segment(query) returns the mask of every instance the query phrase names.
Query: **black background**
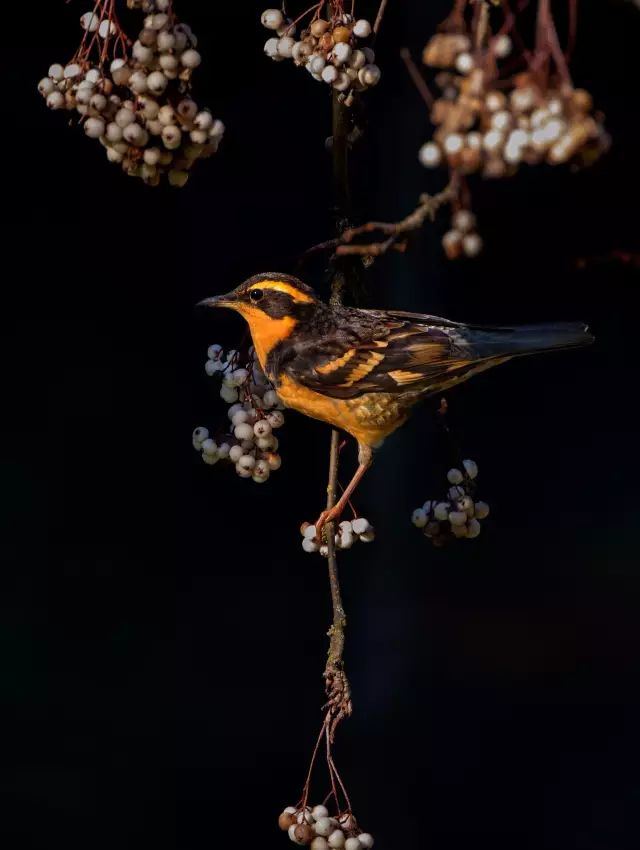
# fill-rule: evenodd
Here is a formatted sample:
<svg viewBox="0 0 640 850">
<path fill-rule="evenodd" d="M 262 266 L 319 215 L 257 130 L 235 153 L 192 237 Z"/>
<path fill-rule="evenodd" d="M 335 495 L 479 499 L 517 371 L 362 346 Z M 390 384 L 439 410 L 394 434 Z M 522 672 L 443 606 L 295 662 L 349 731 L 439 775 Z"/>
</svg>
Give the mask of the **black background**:
<svg viewBox="0 0 640 850">
<path fill-rule="evenodd" d="M 195 424 L 215 425 L 225 410 L 203 368 L 208 343 L 237 344 L 243 326 L 236 316 L 196 317 L 193 304 L 265 269 L 292 271 L 295 255 L 332 234 L 330 163 L 324 149 L 331 109 L 327 89 L 290 65 L 265 60 L 259 3 L 177 3 L 199 36 L 205 59 L 196 92 L 229 127 L 223 146 L 182 192 L 146 189 L 107 163 L 99 146 L 46 110 L 34 86 L 52 61 L 65 61 L 75 47 L 80 6 L 61 2 L 11 5 L 3 25 L 3 234 L 1 506 L 2 615 L 3 796 L 10 804 L 0 823 L 9 850 L 44 850 L 55 843 L 92 848 L 286 847 L 274 823 L 281 808 L 297 801 L 319 723 L 329 604 L 324 562 L 301 553 L 298 525 L 322 508 L 329 430 L 291 413 L 282 434 L 283 469 L 262 487 L 200 462 L 189 441 Z M 367 304 L 487 322 L 585 318 L 599 338 L 591 350 L 517 362 L 473 380 L 448 398 L 463 453 L 479 461 L 481 491 L 494 510 L 479 540 L 437 552 L 409 525 L 410 511 L 441 488 L 444 462 L 430 404 L 388 443 L 358 494 L 357 505 L 379 530 L 375 545 L 357 547 L 342 558 L 355 715 L 342 729 L 336 752 L 359 819 L 383 848 L 421 847 L 556 850 L 619 850 L 638 846 L 638 607 L 640 600 L 638 553 L 637 271 L 617 263 L 598 263 L 578 272 L 575 258 L 637 249 L 638 76 L 635 70 L 640 14 L 630 3 L 583 2 L 574 75 L 606 113 L 614 147 L 600 165 L 576 175 L 559 168 L 524 171 L 517 179 L 477 186 L 476 205 L 487 250 L 478 261 L 448 264 L 438 248 L 447 217 L 426 230 L 407 256 L 383 259 L 368 279 Z M 419 192 L 443 184 L 418 165 L 415 152 L 429 131 L 428 118 L 397 56 L 401 44 L 417 53 L 447 10 L 447 3 L 390 2 L 378 51 L 384 80 L 369 99 L 369 131 L 357 151 L 356 194 L 361 217 L 396 219 L 411 209 Z"/>
</svg>

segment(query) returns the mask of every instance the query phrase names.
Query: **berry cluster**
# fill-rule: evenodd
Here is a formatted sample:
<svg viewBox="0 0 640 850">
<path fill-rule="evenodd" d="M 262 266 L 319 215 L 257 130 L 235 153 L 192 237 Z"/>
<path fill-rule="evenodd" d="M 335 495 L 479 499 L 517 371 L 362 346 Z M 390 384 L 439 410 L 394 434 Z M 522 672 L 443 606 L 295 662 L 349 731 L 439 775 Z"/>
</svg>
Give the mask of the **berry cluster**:
<svg viewBox="0 0 640 850">
<path fill-rule="evenodd" d="M 278 824 L 283 831 L 287 831 L 292 842 L 304 846 L 310 846 L 311 850 L 370 850 L 374 844 L 374 839 L 369 833 L 359 832 L 354 816 L 349 812 L 341 814 L 336 817 L 330 817 L 328 809 L 323 805 L 318 805 L 312 808 L 308 806 L 303 808 L 287 807 L 279 817 Z"/>
<path fill-rule="evenodd" d="M 446 474 L 450 485 L 446 500 L 428 500 L 422 507 L 415 510 L 412 515 L 412 522 L 418 528 L 422 529 L 425 536 L 429 538 L 435 546 L 442 546 L 455 538 L 476 538 L 481 532 L 481 521 L 489 515 L 489 506 L 483 501 L 474 501 L 475 482 L 478 472 L 477 464 L 471 460 L 463 460 L 463 469 L 453 468 Z"/>
<path fill-rule="evenodd" d="M 234 350 L 225 353 L 220 345 L 209 346 L 205 370 L 209 376 L 222 375 L 221 398 L 230 405 L 228 412 L 231 428 L 230 432 L 218 434 L 216 440 L 212 439 L 207 428 L 200 426 L 195 429 L 192 436 L 193 447 L 202 454 L 203 461 L 210 466 L 223 459 L 235 464 L 237 474 L 243 478 L 251 478 L 257 483 L 265 483 L 272 472 L 280 468 L 282 461 L 278 453 L 279 441 L 273 432 L 284 424 L 284 416 L 279 398 L 250 350 L 246 368 L 239 368 L 239 353 Z"/>
<path fill-rule="evenodd" d="M 449 72 L 440 73 L 435 80 L 442 89 L 442 96 L 434 102 L 431 117 L 437 128 L 433 140 L 420 148 L 419 159 L 427 167 L 436 167 L 444 162 L 465 174 L 481 171 L 485 177 L 500 177 L 513 175 L 522 163 L 537 164 L 545 161 L 553 166 L 581 156 L 588 161 L 603 149 L 604 133 L 600 117 L 592 115 L 593 103 L 589 93 L 566 84 L 550 86 L 532 71 L 524 71 L 498 87 L 496 77 L 487 73 L 487 54 L 495 59 L 505 57 L 512 51 L 509 35 L 500 35 L 489 41 L 486 51 L 478 57 L 470 52 L 470 40 L 466 35 L 436 34 L 426 46 L 423 59 L 430 66 L 450 68 Z"/>
<path fill-rule="evenodd" d="M 345 93 L 348 102 L 352 101 L 353 93 L 378 85 L 381 75 L 380 69 L 375 63 L 375 54 L 372 48 L 363 43 L 372 35 L 372 24 L 366 19 L 357 20 L 338 9 L 327 18 L 321 16 L 324 3 L 320 3 L 310 24 L 296 37 L 296 22 L 286 19 L 279 9 L 268 9 L 263 12 L 261 19 L 263 26 L 277 34 L 266 41 L 264 49 L 266 55 L 276 61 L 292 59 L 296 65 L 305 67 L 314 79 L 325 82 L 339 92 Z"/>
<path fill-rule="evenodd" d="M 434 99 L 423 80 L 421 90 L 430 106 L 431 120 L 435 128 L 434 136 L 419 149 L 419 160 L 425 168 L 447 167 L 458 196 L 454 207 L 462 217 L 462 226 L 453 221 L 451 230 L 444 236 L 443 246 L 448 257 L 476 256 L 482 248 L 482 241 L 467 223 L 474 218 L 469 211 L 467 175 L 478 174 L 486 178 L 500 178 L 514 176 L 521 165 L 559 164 L 590 165 L 608 148 L 609 140 L 603 126 L 603 115 L 594 112 L 591 95 L 586 90 L 574 88 L 548 3 L 539 2 L 535 41 L 531 49 L 514 49 L 522 40 L 516 33 L 514 16 L 507 12 L 491 12 L 488 3 L 481 7 L 463 1 L 456 3 L 452 12 L 424 49 L 422 57 L 425 66 L 436 70 L 435 82 L 440 94 Z M 493 27 L 493 19 L 502 14 L 503 20 L 499 28 Z"/>
<path fill-rule="evenodd" d="M 442 243 L 446 254 L 449 259 L 455 259 L 463 255 L 472 258 L 477 256 L 482 250 L 483 242 L 479 234 L 475 231 L 476 221 L 475 215 L 469 209 L 459 209 L 453 214 L 451 229 L 443 236 Z"/>
<path fill-rule="evenodd" d="M 375 530 L 366 518 L 357 517 L 350 521 L 343 521 L 339 524 L 335 538 L 336 549 L 344 550 L 349 549 L 358 541 L 365 543 L 373 542 L 375 538 Z M 328 547 L 319 540 L 317 535 L 316 526 L 306 522 L 301 525 L 300 530 L 302 537 L 302 547 L 304 551 L 310 553 L 319 552 L 321 556 L 328 557 Z"/>
<path fill-rule="evenodd" d="M 110 162 L 119 164 L 128 175 L 141 178 L 147 185 L 158 186 L 164 175 L 171 185 L 181 187 L 188 181 L 190 170 L 197 160 L 210 157 L 215 153 L 224 134 L 224 125 L 206 109 L 201 109 L 189 94 L 192 75 L 201 62 L 201 54 L 196 50 L 197 40 L 188 25 L 176 21 L 170 0 L 147 0 L 128 4 L 149 11 L 136 41 L 132 44 L 121 28 L 114 11 L 113 0 L 98 0 L 95 10 L 81 15 L 80 23 L 86 34 L 74 57 L 67 65 L 53 64 L 38 87 L 50 109 L 76 111 L 87 136 L 101 141 Z"/>
</svg>

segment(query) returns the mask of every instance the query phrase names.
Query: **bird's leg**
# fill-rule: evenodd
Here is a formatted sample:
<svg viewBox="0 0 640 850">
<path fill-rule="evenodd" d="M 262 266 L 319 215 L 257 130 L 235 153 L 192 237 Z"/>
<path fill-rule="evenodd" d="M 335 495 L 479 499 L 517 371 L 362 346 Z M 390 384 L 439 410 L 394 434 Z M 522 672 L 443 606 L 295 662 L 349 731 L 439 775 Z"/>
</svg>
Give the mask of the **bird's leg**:
<svg viewBox="0 0 640 850">
<path fill-rule="evenodd" d="M 359 451 L 358 455 L 359 465 L 350 482 L 343 492 L 340 499 L 332 509 L 323 511 L 315 525 L 316 529 L 316 539 L 321 540 L 324 527 L 327 523 L 337 521 L 347 506 L 351 496 L 357 487 L 366 472 L 372 464 L 373 454 L 371 447 L 359 443 Z"/>
</svg>

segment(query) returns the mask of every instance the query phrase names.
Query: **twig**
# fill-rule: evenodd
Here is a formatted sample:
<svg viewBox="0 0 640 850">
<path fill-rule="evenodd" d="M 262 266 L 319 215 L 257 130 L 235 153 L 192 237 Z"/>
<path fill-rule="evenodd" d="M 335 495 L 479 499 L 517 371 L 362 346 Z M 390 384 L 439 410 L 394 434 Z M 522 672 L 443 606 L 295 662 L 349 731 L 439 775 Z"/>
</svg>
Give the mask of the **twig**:
<svg viewBox="0 0 640 850">
<path fill-rule="evenodd" d="M 382 23 L 388 2 L 388 0 L 381 0 L 376 19 L 373 27 L 373 31 L 374 37 L 377 36 Z"/>
<path fill-rule="evenodd" d="M 339 244 L 336 249 L 337 256 L 354 255 L 376 257 L 384 254 L 391 249 L 404 251 L 406 244 L 406 237 L 409 233 L 419 230 L 423 225 L 427 218 L 433 220 L 440 207 L 450 202 L 457 196 L 459 184 L 455 174 L 447 186 L 439 193 L 435 195 L 424 194 L 420 195 L 419 204 L 416 209 L 400 221 L 395 223 L 377 222 L 370 222 L 361 226 L 348 229 L 343 233 Z M 358 236 L 378 231 L 388 238 L 368 244 L 350 244 Z"/>
<path fill-rule="evenodd" d="M 433 106 L 434 98 L 429 89 L 427 84 L 414 61 L 408 48 L 401 48 L 400 55 L 405 64 L 410 75 L 418 91 L 422 97 L 430 111 Z"/>
</svg>

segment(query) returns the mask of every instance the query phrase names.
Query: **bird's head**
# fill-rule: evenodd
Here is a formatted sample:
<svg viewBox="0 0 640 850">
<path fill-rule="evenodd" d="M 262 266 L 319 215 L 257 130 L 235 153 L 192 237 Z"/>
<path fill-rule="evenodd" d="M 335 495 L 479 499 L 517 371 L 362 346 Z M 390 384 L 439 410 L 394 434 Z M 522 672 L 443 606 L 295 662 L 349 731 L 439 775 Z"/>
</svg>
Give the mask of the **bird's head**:
<svg viewBox="0 0 640 850">
<path fill-rule="evenodd" d="M 309 321 L 323 306 L 311 288 L 296 278 L 288 275 L 275 273 L 267 273 L 253 276 L 232 291 L 224 295 L 207 298 L 200 302 L 199 306 L 228 308 L 240 313 L 248 323 L 259 360 L 263 367 L 270 351 L 279 343 L 290 337 L 296 327 Z"/>
</svg>

